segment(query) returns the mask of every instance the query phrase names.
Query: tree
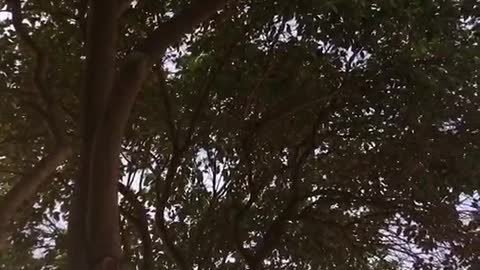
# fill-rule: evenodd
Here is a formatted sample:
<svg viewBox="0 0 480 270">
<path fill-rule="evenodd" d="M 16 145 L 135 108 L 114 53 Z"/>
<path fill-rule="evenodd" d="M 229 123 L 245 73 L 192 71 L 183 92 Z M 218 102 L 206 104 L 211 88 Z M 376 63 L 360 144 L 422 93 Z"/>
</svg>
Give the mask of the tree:
<svg viewBox="0 0 480 270">
<path fill-rule="evenodd" d="M 0 259 L 3 268 L 52 269 L 187 269 L 397 269 L 404 267 L 458 269 L 472 264 L 480 253 L 478 230 L 478 106 L 480 6 L 473 1 L 285 1 L 227 0 L 169 1 L 73 1 L 53 2 L 8 0 L 2 12 L 8 13 L 1 41 L 2 110 L 0 120 L 0 195 L 0 234 L 6 239 Z"/>
</svg>

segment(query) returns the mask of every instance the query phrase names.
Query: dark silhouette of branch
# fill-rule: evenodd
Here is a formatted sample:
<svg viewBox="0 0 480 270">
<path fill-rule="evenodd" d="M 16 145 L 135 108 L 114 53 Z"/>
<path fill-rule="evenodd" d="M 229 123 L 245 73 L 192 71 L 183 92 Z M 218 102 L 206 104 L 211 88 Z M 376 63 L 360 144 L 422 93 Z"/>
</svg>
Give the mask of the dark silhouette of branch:
<svg viewBox="0 0 480 270">
<path fill-rule="evenodd" d="M 200 96 L 199 97 L 198 102 L 195 107 L 192 114 L 192 118 L 190 120 L 188 125 L 187 130 L 183 144 L 181 147 L 180 151 L 184 152 L 190 145 L 192 141 L 194 132 L 200 118 L 200 114 L 207 102 L 210 91 L 211 84 L 215 78 L 216 72 L 212 70 L 216 68 L 211 68 L 208 73 L 206 77 L 207 78 L 200 92 Z"/>
<path fill-rule="evenodd" d="M 23 17 L 21 8 L 21 4 L 19 0 L 8 0 L 8 4 L 12 13 L 12 22 L 18 37 L 32 55 L 35 60 L 35 63 L 33 73 L 33 84 L 32 82 L 33 89 L 40 97 L 46 109 L 47 117 L 46 119 L 50 130 L 56 140 L 57 143 L 62 143 L 66 141 L 65 134 L 65 130 L 66 130 L 64 122 L 60 115 L 61 110 L 48 88 L 47 83 L 47 78 L 49 63 L 49 59 L 48 55 L 33 39 L 29 34 L 23 23 Z"/>
<path fill-rule="evenodd" d="M 193 260 L 200 248 L 202 240 L 204 240 L 206 236 L 205 230 L 209 224 L 211 224 L 213 217 L 217 204 L 217 198 L 213 197 L 210 201 L 207 209 L 202 216 L 198 223 L 197 227 L 193 230 L 192 235 L 189 242 L 188 257 L 189 255 L 190 260 Z"/>
<path fill-rule="evenodd" d="M 176 169 L 180 165 L 183 156 L 188 149 L 192 141 L 194 133 L 199 121 L 201 112 L 207 103 L 211 85 L 217 75 L 215 71 L 225 63 L 226 56 L 218 65 L 210 68 L 199 94 L 198 101 L 193 110 L 192 115 L 188 124 L 187 129 L 183 143 L 180 146 L 180 134 L 179 129 L 175 127 L 172 110 L 168 95 L 164 87 L 162 97 L 167 111 L 167 115 L 166 119 L 173 150 L 167 170 L 167 174 L 163 182 L 163 186 L 160 188 L 160 180 L 157 179 L 156 189 L 157 199 L 157 211 L 156 222 L 158 230 L 168 250 L 178 267 L 182 269 L 188 269 L 188 254 L 185 254 L 176 247 L 167 227 L 163 216 L 167 203 L 172 191 L 172 186 L 175 180 Z"/>
<path fill-rule="evenodd" d="M 55 146 L 52 152 L 48 153 L 39 163 L 22 175 L 19 181 L 4 197 L 0 198 L 0 242 L 5 241 L 7 228 L 19 207 L 33 197 L 37 191 L 40 185 L 44 183 L 71 154 L 70 146 L 66 143 L 66 139 L 64 123 L 60 113 L 59 107 L 49 91 L 47 87 L 48 55 L 42 49 L 30 36 L 23 23 L 21 4 L 19 0 L 10 0 L 7 2 L 12 14 L 12 22 L 16 32 L 20 40 L 30 52 L 35 60 L 35 64 L 33 74 L 33 87 L 35 91 L 39 96 L 43 104 L 46 108 L 45 113 L 40 115 L 44 117 L 55 142 Z M 3 246 L 0 243 L 0 251 Z"/>
<path fill-rule="evenodd" d="M 172 105 L 165 81 L 165 78 L 163 72 L 159 76 L 161 81 L 160 84 L 160 92 L 163 102 L 165 109 L 165 113 L 166 117 L 164 117 L 167 126 L 167 130 L 169 138 L 172 143 L 172 147 L 175 149 L 177 148 L 179 143 L 178 141 L 177 132 L 177 128 L 175 124 L 175 119 L 174 112 L 172 108 Z"/>
<path fill-rule="evenodd" d="M 122 183 L 118 183 L 119 192 L 123 195 L 128 203 L 132 206 L 134 213 L 130 213 L 127 208 L 127 210 L 122 212 L 125 216 L 137 229 L 141 239 L 143 250 L 143 263 L 142 270 L 148 270 L 153 269 L 153 258 L 152 241 L 151 239 L 148 225 L 147 212 L 144 206 L 142 205 L 137 196 L 134 192 Z"/>
<path fill-rule="evenodd" d="M 49 177 L 67 158 L 71 153 L 70 147 L 65 145 L 60 145 L 43 159 L 34 167 L 22 176 L 19 181 L 4 197 L 0 198 L 0 250 L 5 247 L 4 243 L 2 244 L 6 237 L 7 228 L 11 220 L 15 215 L 20 206 L 35 195 L 40 185 L 44 183 Z"/>
<path fill-rule="evenodd" d="M 167 47 L 180 39 L 183 35 L 192 31 L 195 26 L 203 22 L 213 15 L 218 10 L 222 8 L 230 0 L 197 0 L 188 7 L 176 15 L 169 21 L 164 23 L 152 32 L 147 37 L 139 48 L 140 51 L 151 56 L 157 56 L 162 55 Z"/>
<path fill-rule="evenodd" d="M 297 211 L 300 204 L 304 199 L 300 196 L 299 185 L 301 170 L 307 159 L 313 152 L 315 145 L 315 138 L 320 125 L 327 115 L 324 108 L 317 114 L 317 118 L 312 127 L 303 140 L 295 147 L 292 157 L 293 163 L 290 169 L 291 170 L 290 177 L 291 185 L 289 198 L 286 202 L 280 213 L 277 217 L 270 225 L 263 236 L 262 239 L 254 249 L 250 250 L 242 246 L 243 242 L 240 238 L 240 231 L 239 226 L 244 216 L 255 200 L 255 193 L 251 193 L 249 200 L 245 206 L 237 213 L 234 219 L 234 229 L 233 234 L 236 248 L 248 265 L 250 269 L 261 269 L 261 265 L 266 256 L 271 252 L 274 247 L 281 239 L 281 235 L 284 233 L 290 219 L 297 215 Z"/>
<path fill-rule="evenodd" d="M 171 195 L 172 186 L 175 179 L 176 170 L 180 162 L 180 154 L 177 150 L 172 154 L 167 170 L 167 174 L 163 182 L 163 188 L 161 188 L 159 179 L 156 180 L 156 192 L 157 198 L 155 222 L 158 232 L 168 252 L 179 269 L 184 270 L 189 269 L 186 257 L 179 248 L 175 246 L 174 241 L 171 236 L 165 223 L 164 213 L 167 205 L 168 199 Z"/>
</svg>

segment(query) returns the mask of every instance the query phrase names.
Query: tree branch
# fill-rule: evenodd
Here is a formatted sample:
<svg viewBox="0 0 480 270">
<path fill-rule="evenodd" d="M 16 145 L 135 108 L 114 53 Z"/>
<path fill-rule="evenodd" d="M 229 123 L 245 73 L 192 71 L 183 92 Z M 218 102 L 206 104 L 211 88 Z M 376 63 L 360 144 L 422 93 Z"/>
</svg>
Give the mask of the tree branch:
<svg viewBox="0 0 480 270">
<path fill-rule="evenodd" d="M 165 77 L 163 76 L 163 72 L 159 75 L 161 82 L 160 89 L 160 93 L 164 104 L 166 117 L 164 118 L 167 126 L 167 133 L 172 143 L 173 148 L 176 149 L 179 145 L 177 134 L 177 129 L 175 124 L 175 120 L 174 113 L 172 109 L 172 105 L 170 99 L 170 98 L 167 87 L 165 81 Z"/>
<path fill-rule="evenodd" d="M 138 50 L 152 57 L 162 55 L 169 45 L 177 41 L 185 34 L 191 32 L 195 26 L 203 22 L 224 6 L 227 2 L 233 0 L 197 0 L 189 7 L 176 15 L 169 21 L 161 25 L 148 36 Z"/>
<path fill-rule="evenodd" d="M 181 252 L 175 245 L 174 242 L 171 237 L 164 222 L 163 218 L 158 219 L 158 215 L 162 215 L 163 217 L 163 212 L 157 214 L 156 221 L 158 231 L 161 237 L 162 241 L 170 255 L 171 255 L 173 260 L 178 268 L 178 269 L 183 270 L 187 270 L 189 269 L 187 261 L 185 257 Z"/>
<path fill-rule="evenodd" d="M 133 208 L 134 214 L 129 213 L 125 213 L 126 218 L 130 220 L 134 224 L 137 229 L 141 239 L 143 250 L 143 270 L 148 270 L 152 269 L 153 265 L 152 241 L 149 230 L 147 216 L 147 212 L 145 208 L 138 199 L 136 194 L 130 189 L 121 183 L 118 183 L 119 192 L 123 195 Z"/>
<path fill-rule="evenodd" d="M 31 53 L 35 60 L 35 64 L 33 74 L 33 87 L 35 91 L 41 98 L 46 108 L 47 117 L 47 123 L 50 131 L 58 143 L 63 143 L 66 141 L 65 134 L 65 124 L 62 118 L 59 117 L 61 112 L 60 108 L 54 99 L 47 86 L 47 77 L 49 62 L 49 57 L 44 51 L 30 36 L 27 30 L 24 26 L 20 0 L 7 0 L 12 13 L 12 22 L 18 36 L 25 46 Z"/>
<path fill-rule="evenodd" d="M 61 165 L 71 153 L 70 147 L 66 145 L 61 145 L 43 159 L 34 167 L 28 172 L 23 175 L 19 181 L 4 197 L 0 198 L 0 250 L 6 246 L 1 243 L 6 237 L 7 227 L 21 205 L 26 201 L 35 195 L 39 187 L 50 175 L 56 171 L 57 167 Z"/>
<path fill-rule="evenodd" d="M 176 150 L 172 155 L 167 171 L 167 174 L 164 181 L 163 188 L 161 188 L 159 179 L 157 179 L 156 188 L 157 199 L 156 208 L 155 224 L 161 237 L 162 241 L 173 260 L 179 269 L 184 270 L 190 269 L 188 267 L 187 260 L 183 253 L 176 247 L 173 240 L 168 231 L 165 221 L 164 214 L 167 203 L 171 193 L 172 187 L 175 177 L 176 170 L 180 161 L 180 153 Z"/>
<path fill-rule="evenodd" d="M 302 166 L 304 160 L 300 159 L 295 165 L 291 174 L 292 188 L 289 200 L 288 200 L 278 216 L 270 225 L 262 238 L 262 240 L 254 250 L 254 252 L 248 252 L 251 254 L 248 262 L 250 269 L 258 269 L 262 263 L 263 260 L 273 248 L 281 239 L 281 237 L 284 232 L 288 222 L 292 217 L 297 209 L 301 199 L 298 195 L 298 188 L 299 174 L 300 167 Z"/>
<path fill-rule="evenodd" d="M 54 150 L 45 157 L 35 166 L 28 172 L 23 175 L 20 180 L 1 200 L 0 209 L 0 242 L 6 238 L 6 234 L 7 228 L 11 220 L 20 206 L 34 196 L 40 185 L 46 181 L 52 173 L 56 171 L 57 167 L 68 158 L 71 153 L 71 149 L 66 143 L 66 139 L 64 122 L 60 115 L 60 108 L 49 91 L 47 87 L 48 55 L 33 40 L 24 26 L 20 0 L 8 0 L 7 2 L 12 14 L 12 22 L 19 39 L 31 53 L 35 60 L 35 64 L 33 74 L 33 88 L 40 97 L 46 109 L 44 114 L 40 114 L 46 118 L 47 125 L 55 140 L 56 144 Z M 41 112 L 44 109 L 40 108 Z M 0 250 L 2 245 L 0 243 Z"/>
<path fill-rule="evenodd" d="M 274 247 L 281 239 L 281 236 L 284 232 L 289 220 L 296 214 L 300 202 L 305 198 L 300 197 L 299 190 L 300 172 L 301 168 L 313 151 L 315 143 L 315 136 L 319 126 L 325 115 L 325 111 L 321 110 L 311 130 L 300 144 L 297 145 L 292 158 L 294 162 L 291 168 L 290 179 L 291 182 L 290 197 L 285 204 L 277 218 L 269 226 L 261 241 L 254 250 L 248 250 L 242 246 L 242 242 L 239 238 L 239 224 L 243 216 L 253 202 L 252 198 L 255 198 L 252 194 L 246 206 L 238 213 L 234 222 L 234 236 L 236 247 L 249 266 L 249 269 L 260 269 L 263 260 Z"/>
<path fill-rule="evenodd" d="M 209 96 L 211 84 L 216 77 L 216 72 L 209 70 L 209 72 L 206 76 L 206 81 L 203 86 L 200 92 L 200 96 L 198 98 L 198 102 L 193 110 L 192 117 L 189 122 L 186 133 L 185 139 L 181 147 L 180 151 L 183 152 L 189 147 L 192 141 L 194 132 L 196 128 L 198 122 L 200 118 L 200 114 L 206 103 Z"/>
</svg>

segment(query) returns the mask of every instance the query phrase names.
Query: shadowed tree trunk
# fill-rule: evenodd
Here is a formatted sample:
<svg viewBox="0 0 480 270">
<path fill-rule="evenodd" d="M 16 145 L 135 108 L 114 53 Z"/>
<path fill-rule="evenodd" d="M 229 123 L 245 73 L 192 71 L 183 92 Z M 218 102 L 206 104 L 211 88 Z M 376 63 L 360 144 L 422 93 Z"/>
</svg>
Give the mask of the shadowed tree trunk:
<svg viewBox="0 0 480 270">
<path fill-rule="evenodd" d="M 117 195 L 118 168 L 119 154 L 124 131 L 132 107 L 143 82 L 155 58 L 159 60 L 169 46 L 180 39 L 183 35 L 192 31 L 196 25 L 207 19 L 224 5 L 228 0 L 198 0 L 167 22 L 154 29 L 134 52 L 124 60 L 120 71 L 116 75 L 116 52 L 118 17 L 129 5 L 128 1 L 107 0 L 103 1 L 82 1 L 83 9 L 87 14 L 87 51 L 86 78 L 82 101 L 82 137 L 80 153 L 81 157 L 78 178 L 75 183 L 69 222 L 69 267 L 74 270 L 95 269 L 118 269 L 121 255 L 118 200 Z M 55 146 L 43 159 L 21 178 L 19 182 L 1 199 L 0 210 L 0 244 L 6 239 L 7 227 L 22 204 L 34 196 L 40 186 L 68 157 L 71 152 L 65 133 L 64 123 L 59 104 L 50 94 L 47 86 L 48 56 L 31 38 L 23 23 L 21 4 L 19 0 L 9 0 L 8 4 L 12 15 L 12 21 L 18 37 L 36 60 L 33 70 L 33 87 L 39 97 L 43 113 Z"/>
<path fill-rule="evenodd" d="M 88 23 L 86 81 L 83 100 L 83 124 L 81 158 L 81 167 L 78 174 L 79 178 L 76 182 L 69 223 L 69 259 L 70 269 L 78 270 L 83 269 L 107 270 L 119 269 L 121 258 L 121 246 L 119 224 L 119 211 L 117 195 L 118 190 L 119 156 L 124 131 L 131 109 L 152 64 L 152 58 L 160 60 L 167 47 L 177 41 L 185 34 L 192 31 L 195 26 L 207 19 L 225 4 L 227 0 L 210 0 L 198 1 L 150 33 L 138 49 L 125 59 L 119 72 L 115 77 L 116 38 L 117 34 L 117 18 L 122 9 L 117 0 L 106 0 L 104 1 L 92 1 L 88 7 Z"/>
</svg>

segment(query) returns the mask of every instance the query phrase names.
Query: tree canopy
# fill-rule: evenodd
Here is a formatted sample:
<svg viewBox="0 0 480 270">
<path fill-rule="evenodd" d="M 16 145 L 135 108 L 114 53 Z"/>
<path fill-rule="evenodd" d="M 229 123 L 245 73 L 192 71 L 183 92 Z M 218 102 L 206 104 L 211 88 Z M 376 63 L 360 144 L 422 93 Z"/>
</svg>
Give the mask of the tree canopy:
<svg viewBox="0 0 480 270">
<path fill-rule="evenodd" d="M 67 263 L 67 255 L 85 252 L 90 266 L 109 256 L 119 259 L 117 269 L 367 269 L 474 269 L 480 255 L 480 148 L 480 4 L 474 0 L 406 1 L 327 0 L 323 1 L 223 0 L 161 1 L 97 0 L 29 1 L 9 0 L 0 2 L 0 226 L 0 269 L 76 269 Z"/>
</svg>

